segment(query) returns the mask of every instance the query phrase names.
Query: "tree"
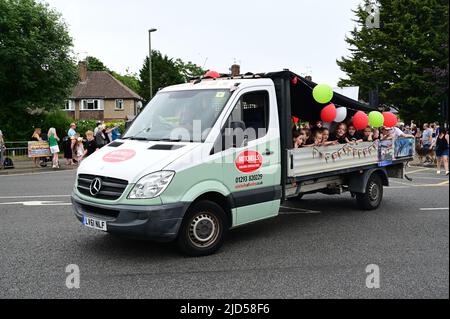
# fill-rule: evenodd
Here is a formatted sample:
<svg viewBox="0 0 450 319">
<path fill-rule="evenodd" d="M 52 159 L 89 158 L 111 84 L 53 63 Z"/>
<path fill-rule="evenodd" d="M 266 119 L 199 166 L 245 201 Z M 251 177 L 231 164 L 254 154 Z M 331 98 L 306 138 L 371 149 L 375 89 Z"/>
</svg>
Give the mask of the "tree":
<svg viewBox="0 0 450 319">
<path fill-rule="evenodd" d="M 174 60 L 166 55 L 163 56 L 159 51 L 152 50 L 152 87 L 153 95 L 156 94 L 159 89 L 171 85 L 179 84 L 185 82 L 185 78 L 180 72 L 179 66 L 177 64 Z M 147 55 L 144 61 L 144 65 L 140 71 L 140 88 L 139 93 L 147 102 L 150 96 L 149 89 L 150 91 L 149 76 L 149 59 Z"/>
<path fill-rule="evenodd" d="M 124 75 L 122 75 L 113 71 L 109 72 L 118 80 L 122 82 L 125 85 L 132 90 L 137 93 L 140 89 L 139 80 L 136 74 L 132 74 L 128 73 Z"/>
<path fill-rule="evenodd" d="M 373 28 L 367 25 L 369 13 L 365 8 L 374 1 L 365 0 L 364 5 L 360 5 L 355 12 L 358 26 L 351 32 L 351 36 L 345 39 L 350 46 L 351 55 L 337 61 L 340 68 L 347 74 L 348 78 L 340 81 L 339 86 L 355 85 L 360 87 L 361 97 L 366 100 L 371 90 L 378 89 L 379 93 L 380 104 L 386 108 L 391 107 L 399 109 L 401 117 L 405 120 L 428 121 L 433 121 L 437 119 L 437 111 L 441 103 L 448 98 L 448 0 L 379 0 L 381 28 Z"/>
<path fill-rule="evenodd" d="M 190 61 L 186 63 L 181 60 L 182 59 L 177 59 L 176 62 L 175 62 L 180 72 L 186 81 L 190 80 L 188 79 L 199 77 L 205 74 L 207 70 L 205 70 L 199 66 L 191 62 Z"/>
<path fill-rule="evenodd" d="M 110 70 L 104 65 L 102 61 L 101 61 L 97 58 L 92 56 L 88 56 L 86 59 L 87 63 L 87 67 L 88 71 L 103 71 L 110 72 Z"/>
<path fill-rule="evenodd" d="M 77 69 L 71 55 L 72 40 L 60 15 L 45 4 L 39 3 L 33 0 L 0 0 L 0 124 L 4 133 L 11 139 L 28 137 L 31 133 L 35 117 L 29 113 L 41 114 L 45 111 L 61 107 L 77 80 Z"/>
<path fill-rule="evenodd" d="M 139 92 L 139 80 L 136 74 L 130 74 L 127 69 L 127 74 L 123 75 L 114 71 L 110 70 L 101 60 L 93 56 L 89 56 L 86 58 L 88 71 L 102 71 L 110 73 L 111 75 L 135 92 Z"/>
</svg>

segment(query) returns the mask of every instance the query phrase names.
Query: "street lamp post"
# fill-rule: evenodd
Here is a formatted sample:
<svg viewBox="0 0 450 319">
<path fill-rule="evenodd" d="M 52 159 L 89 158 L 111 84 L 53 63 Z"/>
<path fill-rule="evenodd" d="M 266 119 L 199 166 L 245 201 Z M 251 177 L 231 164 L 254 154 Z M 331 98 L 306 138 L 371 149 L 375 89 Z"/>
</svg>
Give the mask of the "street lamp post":
<svg viewBox="0 0 450 319">
<path fill-rule="evenodd" d="M 150 100 L 151 100 L 153 96 L 152 85 L 152 57 L 151 38 L 151 33 L 157 31 L 157 29 L 151 28 L 153 29 L 149 29 L 149 67 L 149 77 L 150 95 Z"/>
</svg>

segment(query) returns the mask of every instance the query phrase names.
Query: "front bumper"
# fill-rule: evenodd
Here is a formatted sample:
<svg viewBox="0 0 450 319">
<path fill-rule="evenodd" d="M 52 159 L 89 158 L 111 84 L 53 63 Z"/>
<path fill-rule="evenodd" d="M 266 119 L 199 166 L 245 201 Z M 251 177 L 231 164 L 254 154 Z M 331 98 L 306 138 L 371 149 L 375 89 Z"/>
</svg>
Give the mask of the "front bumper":
<svg viewBox="0 0 450 319">
<path fill-rule="evenodd" d="M 157 241 L 170 241 L 176 238 L 184 215 L 190 203 L 183 202 L 179 203 L 154 206 L 122 205 L 108 205 L 95 203 L 82 199 L 73 192 L 71 198 L 75 215 L 81 223 L 83 216 L 87 216 L 106 221 L 108 232 L 134 238 L 147 239 L 151 239 Z"/>
</svg>

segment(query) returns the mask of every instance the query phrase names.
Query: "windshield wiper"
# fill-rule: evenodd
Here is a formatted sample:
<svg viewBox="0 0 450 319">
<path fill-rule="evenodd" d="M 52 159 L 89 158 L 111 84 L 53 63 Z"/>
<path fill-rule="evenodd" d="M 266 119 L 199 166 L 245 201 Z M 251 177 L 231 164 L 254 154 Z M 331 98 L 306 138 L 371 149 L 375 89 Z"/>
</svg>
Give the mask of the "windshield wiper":
<svg viewBox="0 0 450 319">
<path fill-rule="evenodd" d="M 146 127 L 133 136 L 125 137 L 121 139 L 125 140 L 129 139 L 132 140 L 149 141 L 150 139 L 145 137 L 141 137 L 137 136 L 144 132 L 148 133 L 149 131 L 150 133 L 151 129 L 150 127 Z"/>
<path fill-rule="evenodd" d="M 149 141 L 149 139 L 144 137 L 139 137 L 134 136 L 130 137 L 126 137 L 121 139 L 126 140 L 128 139 L 131 140 L 148 141 Z"/>
<path fill-rule="evenodd" d="M 177 138 L 179 139 L 165 138 L 161 138 L 163 139 L 158 139 L 158 141 L 169 142 L 180 142 L 183 140 L 181 139 Z"/>
</svg>

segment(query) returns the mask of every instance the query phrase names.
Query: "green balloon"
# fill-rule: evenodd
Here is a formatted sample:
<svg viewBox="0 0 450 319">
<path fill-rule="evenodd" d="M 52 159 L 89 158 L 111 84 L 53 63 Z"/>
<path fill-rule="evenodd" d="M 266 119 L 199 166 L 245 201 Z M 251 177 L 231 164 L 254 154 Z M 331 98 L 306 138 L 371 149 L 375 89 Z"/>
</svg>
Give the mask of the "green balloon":
<svg viewBox="0 0 450 319">
<path fill-rule="evenodd" d="M 381 112 L 375 111 L 373 111 L 369 113 L 369 125 L 375 128 L 379 128 L 379 127 L 383 126 L 384 122 L 384 117 Z"/>
<path fill-rule="evenodd" d="M 313 90 L 313 96 L 315 100 L 319 103 L 324 104 L 328 103 L 332 100 L 333 96 L 333 91 L 331 87 L 329 85 L 325 84 L 318 84 Z"/>
</svg>

